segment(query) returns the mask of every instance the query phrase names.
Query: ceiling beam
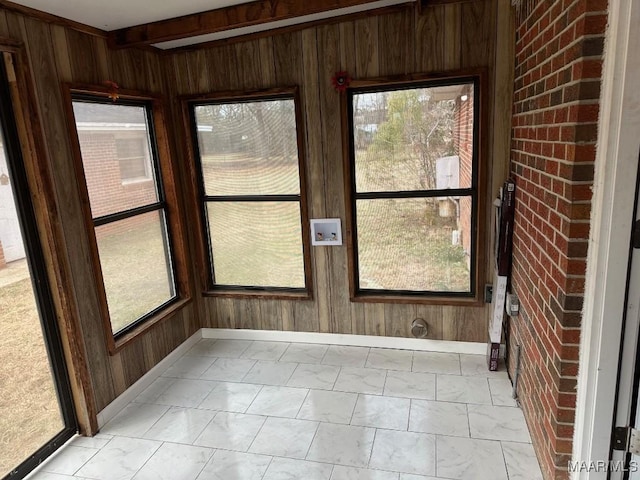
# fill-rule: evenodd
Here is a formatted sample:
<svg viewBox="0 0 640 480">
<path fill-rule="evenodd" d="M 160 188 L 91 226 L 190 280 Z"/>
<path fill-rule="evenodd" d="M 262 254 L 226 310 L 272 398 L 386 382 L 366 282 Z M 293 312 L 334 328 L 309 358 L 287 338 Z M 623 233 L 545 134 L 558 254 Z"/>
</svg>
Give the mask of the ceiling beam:
<svg viewBox="0 0 640 480">
<path fill-rule="evenodd" d="M 355 7 L 372 3 L 377 0 L 256 0 L 251 2 L 184 16 L 121 29 L 109 32 L 108 37 L 110 46 L 114 48 L 121 48 L 148 45 L 196 36 L 214 33 L 309 15 L 350 7 Z"/>
</svg>

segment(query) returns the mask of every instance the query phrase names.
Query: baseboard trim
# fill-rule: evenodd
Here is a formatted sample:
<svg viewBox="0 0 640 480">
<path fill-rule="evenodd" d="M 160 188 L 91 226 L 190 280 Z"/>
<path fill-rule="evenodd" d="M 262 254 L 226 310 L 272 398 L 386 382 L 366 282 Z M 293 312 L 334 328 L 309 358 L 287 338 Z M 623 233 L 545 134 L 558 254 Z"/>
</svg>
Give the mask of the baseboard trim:
<svg viewBox="0 0 640 480">
<path fill-rule="evenodd" d="M 486 354 L 488 346 L 484 343 L 464 342 L 396 337 L 358 335 L 346 334 L 265 330 L 224 329 L 201 328 L 202 338 L 221 339 L 233 339 L 290 342 L 343 345 L 398 349 L 450 353 L 473 354 Z"/>
<path fill-rule="evenodd" d="M 136 397 L 144 390 L 177 360 L 181 357 L 199 341 L 202 339 L 202 329 L 200 329 L 181 344 L 132 385 L 97 414 L 97 419 L 99 430 L 113 418 Z"/>
</svg>

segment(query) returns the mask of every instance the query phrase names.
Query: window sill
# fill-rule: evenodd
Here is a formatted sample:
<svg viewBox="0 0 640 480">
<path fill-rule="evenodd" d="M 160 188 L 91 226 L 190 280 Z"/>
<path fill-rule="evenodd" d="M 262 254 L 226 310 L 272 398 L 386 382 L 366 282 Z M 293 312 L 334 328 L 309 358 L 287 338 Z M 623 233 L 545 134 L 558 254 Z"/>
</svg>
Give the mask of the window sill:
<svg viewBox="0 0 640 480">
<path fill-rule="evenodd" d="M 355 303 L 385 303 L 408 304 L 433 305 L 452 306 L 481 307 L 488 305 L 482 299 L 475 296 L 469 297 L 438 295 L 406 295 L 390 293 L 389 294 L 359 292 L 351 296 L 351 301 Z"/>
<path fill-rule="evenodd" d="M 132 330 L 109 343 L 109 351 L 110 355 L 114 355 L 124 348 L 124 347 L 141 337 L 157 325 L 171 317 L 191 303 L 191 298 L 189 297 L 178 300 L 148 319 Z"/>
<path fill-rule="evenodd" d="M 238 298 L 236 299 L 257 299 L 280 300 L 312 300 L 313 298 L 312 294 L 307 291 L 302 292 L 290 291 L 278 291 L 242 289 L 217 289 L 205 291 L 201 294 L 205 297 Z"/>
</svg>

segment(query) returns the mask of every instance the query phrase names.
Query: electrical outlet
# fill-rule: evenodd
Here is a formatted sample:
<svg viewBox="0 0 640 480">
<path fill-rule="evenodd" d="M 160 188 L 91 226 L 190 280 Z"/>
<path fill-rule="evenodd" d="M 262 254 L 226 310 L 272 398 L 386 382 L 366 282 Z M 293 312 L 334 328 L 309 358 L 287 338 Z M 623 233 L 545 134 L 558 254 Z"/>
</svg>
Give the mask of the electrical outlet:
<svg viewBox="0 0 640 480">
<path fill-rule="evenodd" d="M 485 284 L 484 295 L 484 299 L 485 303 L 491 303 L 492 301 L 493 289 L 493 285 L 491 284 L 487 284 L 486 286 Z"/>
</svg>

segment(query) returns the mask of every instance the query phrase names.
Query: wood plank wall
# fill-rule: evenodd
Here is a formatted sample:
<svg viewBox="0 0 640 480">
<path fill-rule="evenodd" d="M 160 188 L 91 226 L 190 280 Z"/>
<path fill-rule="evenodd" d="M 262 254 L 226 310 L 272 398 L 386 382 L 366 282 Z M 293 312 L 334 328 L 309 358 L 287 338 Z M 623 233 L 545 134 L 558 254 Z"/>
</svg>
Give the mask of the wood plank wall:
<svg viewBox="0 0 640 480">
<path fill-rule="evenodd" d="M 21 42 L 25 48 L 32 76 L 42 125 L 46 155 L 38 161 L 46 162 L 52 177 L 56 208 L 48 214 L 56 217 L 53 221 L 61 226 L 62 236 L 52 248 L 62 252 L 71 276 L 72 288 L 71 296 L 72 312 L 65 312 L 78 318 L 81 330 L 78 339 L 86 356 L 94 400 L 95 413 L 101 410 L 199 328 L 197 302 L 189 305 L 113 356 L 109 355 L 100 316 L 95 284 L 91 270 L 89 248 L 74 171 L 61 88 L 62 82 L 99 84 L 106 80 L 114 81 L 124 88 L 163 93 L 165 86 L 160 54 L 141 50 L 110 51 L 104 38 L 83 33 L 0 8 L 0 36 Z"/>
<path fill-rule="evenodd" d="M 509 149 L 510 90 L 513 78 L 508 66 L 514 62 L 508 46 L 512 41 L 510 28 L 497 27 L 512 12 L 508 0 L 482 0 L 467 3 L 441 5 L 423 9 L 422 15 L 410 7 L 398 12 L 319 26 L 255 39 L 169 53 L 164 64 L 175 124 L 179 122 L 178 96 L 219 91 L 252 89 L 297 85 L 301 87 L 306 136 L 307 176 L 310 218 L 338 217 L 345 219 L 339 96 L 332 87 L 330 79 L 336 71 L 346 70 L 355 78 L 361 78 L 484 67 L 488 70 L 490 107 L 485 134 L 488 147 L 486 221 L 482 227 L 491 232 L 491 201 L 507 170 Z M 300 301 L 206 297 L 206 312 L 202 327 L 243 328 L 398 336 L 410 337 L 410 322 L 417 317 L 425 318 L 430 326 L 429 338 L 481 342 L 486 340 L 487 308 L 397 304 L 351 303 L 348 296 L 347 247 L 313 248 L 314 301 Z M 491 279 L 491 255 L 487 255 L 487 282 Z M 192 232 L 192 242 L 200 241 L 198 232 Z M 498 44 L 506 51 L 497 52 Z M 486 245 L 491 245 L 489 232 Z"/>
</svg>

